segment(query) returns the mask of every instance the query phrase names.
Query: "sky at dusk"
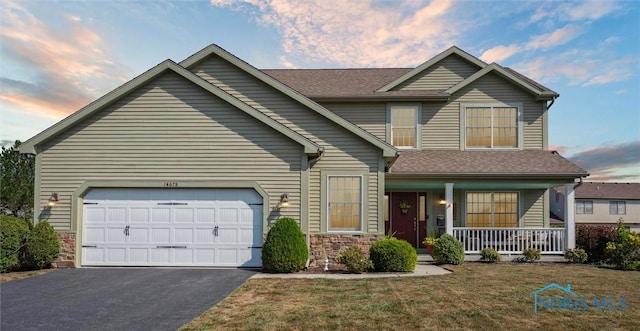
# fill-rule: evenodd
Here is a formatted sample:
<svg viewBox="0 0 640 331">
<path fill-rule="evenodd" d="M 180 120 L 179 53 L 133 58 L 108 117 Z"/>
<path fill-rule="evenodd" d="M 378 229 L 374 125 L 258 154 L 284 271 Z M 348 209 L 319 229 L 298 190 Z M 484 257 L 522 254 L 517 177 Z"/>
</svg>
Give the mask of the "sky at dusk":
<svg viewBox="0 0 640 331">
<path fill-rule="evenodd" d="M 258 68 L 416 67 L 453 44 L 488 63 L 495 62 L 512 68 L 557 91 L 561 95 L 549 112 L 549 146 L 592 173 L 587 181 L 640 182 L 640 1 L 433 1 L 411 0 L 402 1 L 256 0 L 223 0 L 179 2 L 156 1 L 0 1 L 0 141 L 7 146 L 15 140 L 26 140 L 167 58 L 178 62 L 213 42 Z"/>
</svg>

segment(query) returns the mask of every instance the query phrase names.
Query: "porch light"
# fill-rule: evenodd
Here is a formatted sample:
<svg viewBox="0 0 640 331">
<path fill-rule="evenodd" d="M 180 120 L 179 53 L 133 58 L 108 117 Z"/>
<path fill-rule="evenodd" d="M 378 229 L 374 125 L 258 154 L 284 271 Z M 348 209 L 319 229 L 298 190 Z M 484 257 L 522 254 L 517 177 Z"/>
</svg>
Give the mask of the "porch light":
<svg viewBox="0 0 640 331">
<path fill-rule="evenodd" d="M 48 206 L 52 207 L 53 206 L 59 201 L 58 197 L 58 193 L 54 192 L 53 192 L 49 198 L 48 201 Z"/>
<path fill-rule="evenodd" d="M 277 205 L 277 209 L 278 208 L 288 207 L 289 203 L 289 201 L 287 193 L 283 193 L 280 197 L 280 199 Z"/>
<path fill-rule="evenodd" d="M 445 205 L 447 202 L 443 194 L 442 193 L 439 197 L 439 199 L 438 203 L 441 205 Z"/>
</svg>

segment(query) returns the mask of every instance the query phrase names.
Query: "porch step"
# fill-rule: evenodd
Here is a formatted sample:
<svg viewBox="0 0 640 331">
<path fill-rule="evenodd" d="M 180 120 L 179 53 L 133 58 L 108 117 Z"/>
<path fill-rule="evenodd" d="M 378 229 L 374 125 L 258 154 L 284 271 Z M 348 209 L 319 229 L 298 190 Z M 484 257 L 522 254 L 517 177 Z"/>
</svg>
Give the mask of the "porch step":
<svg viewBox="0 0 640 331">
<path fill-rule="evenodd" d="M 543 262 L 565 262 L 563 255 L 542 255 L 540 261 Z M 433 259 L 431 255 L 427 254 L 418 254 L 418 263 L 433 263 Z M 513 261 L 515 259 L 523 256 L 520 254 L 505 255 L 502 255 L 502 261 L 505 262 Z M 465 254 L 465 261 L 480 261 L 480 254 Z"/>
</svg>

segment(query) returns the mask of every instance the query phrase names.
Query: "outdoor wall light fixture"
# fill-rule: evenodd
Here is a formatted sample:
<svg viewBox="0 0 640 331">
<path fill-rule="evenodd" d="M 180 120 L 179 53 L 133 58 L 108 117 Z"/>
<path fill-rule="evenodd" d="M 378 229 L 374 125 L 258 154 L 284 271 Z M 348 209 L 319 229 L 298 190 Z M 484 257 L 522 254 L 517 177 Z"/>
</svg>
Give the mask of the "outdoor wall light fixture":
<svg viewBox="0 0 640 331">
<path fill-rule="evenodd" d="M 283 193 L 280 197 L 280 199 L 277 205 L 277 208 L 281 208 L 286 207 L 289 205 L 289 201 L 287 193 Z"/>
<path fill-rule="evenodd" d="M 445 205 L 447 202 L 443 194 L 441 194 L 439 198 L 439 204 L 441 205 Z"/>
<path fill-rule="evenodd" d="M 58 194 L 59 193 L 53 192 L 49 198 L 48 201 L 48 206 L 52 207 L 53 206 L 59 201 Z"/>
</svg>

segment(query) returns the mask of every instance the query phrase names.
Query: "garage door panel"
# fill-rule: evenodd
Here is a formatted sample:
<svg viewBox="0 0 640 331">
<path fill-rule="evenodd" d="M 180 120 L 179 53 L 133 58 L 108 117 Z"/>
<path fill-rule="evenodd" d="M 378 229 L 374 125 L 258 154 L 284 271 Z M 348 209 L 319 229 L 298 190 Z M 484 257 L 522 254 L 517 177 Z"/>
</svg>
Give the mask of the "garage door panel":
<svg viewBox="0 0 640 331">
<path fill-rule="evenodd" d="M 84 240 L 87 243 L 98 243 L 105 242 L 106 238 L 105 233 L 106 233 L 105 228 L 101 227 L 95 228 L 97 227 L 93 227 L 87 226 L 85 231 L 85 235 Z"/>
<path fill-rule="evenodd" d="M 154 208 L 152 209 L 152 213 L 151 222 L 154 223 L 167 223 L 171 221 L 171 208 Z"/>
<path fill-rule="evenodd" d="M 108 248 L 106 254 L 106 263 L 120 264 L 124 264 L 126 261 L 126 248 Z"/>
<path fill-rule="evenodd" d="M 107 218 L 107 222 L 110 223 L 127 223 L 128 219 L 127 218 L 127 208 L 110 207 L 109 209 L 108 207 Z"/>
<path fill-rule="evenodd" d="M 101 207 L 97 207 L 89 206 L 85 208 L 85 223 L 89 224 L 94 223 L 98 223 L 100 224 L 105 222 L 106 218 L 106 208 Z"/>
<path fill-rule="evenodd" d="M 149 261 L 149 249 L 147 248 L 130 248 L 129 251 L 129 261 L 128 261 L 130 264 L 143 265 L 147 264 Z"/>
<path fill-rule="evenodd" d="M 253 189 L 184 189 L 93 189 L 84 198 L 83 240 L 82 265 L 152 266 L 261 266 L 261 248 L 251 248 L 262 246 L 262 198 Z"/>
<path fill-rule="evenodd" d="M 120 227 L 110 227 L 106 228 L 106 238 L 105 242 L 108 243 L 120 243 L 124 244 L 125 243 L 127 238 L 124 231 L 124 226 Z"/>
<path fill-rule="evenodd" d="M 175 211 L 175 223 L 194 223 L 195 213 L 194 209 L 192 208 L 176 208 Z"/>
<path fill-rule="evenodd" d="M 158 264 L 169 265 L 171 261 L 170 262 L 170 258 L 171 248 L 151 248 L 150 251 L 150 262 L 153 264 Z"/>
<path fill-rule="evenodd" d="M 149 208 L 136 207 L 132 207 L 131 209 L 130 207 L 130 222 L 133 223 L 149 223 L 150 221 L 150 213 Z"/>
<path fill-rule="evenodd" d="M 176 228 L 174 231 L 174 242 L 180 244 L 184 243 L 185 244 L 190 244 L 194 242 L 194 229 L 192 228 Z"/>
<path fill-rule="evenodd" d="M 150 242 L 153 243 L 170 243 L 171 241 L 171 231 L 169 227 L 165 227 L 161 228 L 160 227 L 156 227 L 151 229 L 150 230 L 151 234 L 151 238 Z"/>
<path fill-rule="evenodd" d="M 131 227 L 129 230 L 129 242 L 133 244 L 145 244 L 150 243 L 150 237 L 149 235 L 150 229 L 146 228 L 139 228 Z"/>
</svg>

